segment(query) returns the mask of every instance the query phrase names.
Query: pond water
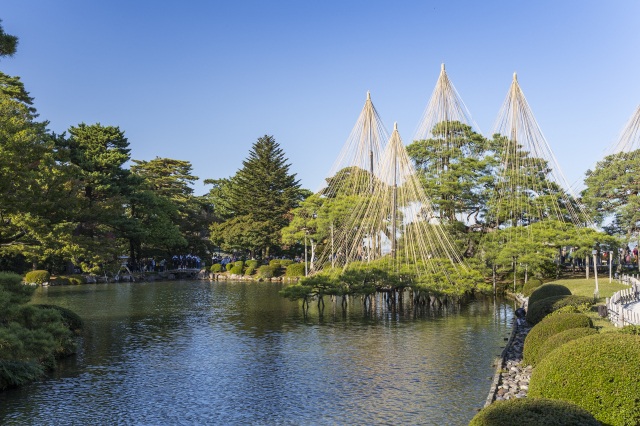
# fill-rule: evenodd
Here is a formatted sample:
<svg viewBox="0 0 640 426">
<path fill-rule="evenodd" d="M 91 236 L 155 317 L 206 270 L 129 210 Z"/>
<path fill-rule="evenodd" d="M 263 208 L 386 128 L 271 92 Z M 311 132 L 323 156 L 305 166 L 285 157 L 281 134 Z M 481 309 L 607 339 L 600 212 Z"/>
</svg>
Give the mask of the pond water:
<svg viewBox="0 0 640 426">
<path fill-rule="evenodd" d="M 0 394 L 0 424 L 145 424 L 394 424 L 465 425 L 482 406 L 489 392 L 495 356 L 499 355 L 511 328 L 514 304 L 492 299 L 477 300 L 463 306 L 426 310 L 386 310 L 379 302 L 370 313 L 363 310 L 360 299 L 353 299 L 345 310 L 328 300 L 322 314 L 313 303 L 308 315 L 303 315 L 301 303 L 288 301 L 277 294 L 282 284 L 192 281 L 125 283 L 39 288 L 33 302 L 61 305 L 82 315 L 85 325 L 78 355 L 60 362 L 60 367 L 50 378 Z"/>
</svg>

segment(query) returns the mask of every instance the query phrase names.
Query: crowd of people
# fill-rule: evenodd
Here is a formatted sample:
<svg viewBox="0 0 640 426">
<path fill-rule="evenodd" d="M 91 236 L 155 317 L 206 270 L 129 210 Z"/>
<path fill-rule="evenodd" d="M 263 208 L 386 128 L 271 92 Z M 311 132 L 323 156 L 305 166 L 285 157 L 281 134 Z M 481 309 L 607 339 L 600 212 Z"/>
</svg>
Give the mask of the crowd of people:
<svg viewBox="0 0 640 426">
<path fill-rule="evenodd" d="M 169 259 L 163 258 L 159 261 L 156 261 L 156 258 L 144 258 L 140 260 L 139 264 L 135 264 L 130 261 L 126 261 L 126 266 L 130 271 L 143 272 L 162 272 L 173 269 L 199 269 L 203 266 L 201 258 L 199 256 L 190 254 L 175 254 Z"/>
</svg>

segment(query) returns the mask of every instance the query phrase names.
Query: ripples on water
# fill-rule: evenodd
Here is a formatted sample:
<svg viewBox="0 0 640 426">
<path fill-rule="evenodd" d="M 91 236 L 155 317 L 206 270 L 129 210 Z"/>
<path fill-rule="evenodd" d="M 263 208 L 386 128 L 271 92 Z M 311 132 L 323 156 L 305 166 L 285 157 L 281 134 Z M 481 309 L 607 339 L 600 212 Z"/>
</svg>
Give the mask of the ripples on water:
<svg viewBox="0 0 640 426">
<path fill-rule="evenodd" d="M 356 298 L 344 313 L 339 305 L 328 303 L 322 315 L 313 307 L 305 319 L 298 303 L 278 297 L 279 283 L 165 282 L 161 283 L 132 283 L 39 289 L 36 303 L 51 303 L 71 308 L 84 317 L 86 326 L 78 356 L 63 361 L 54 377 L 22 388 L 0 393 L 0 423 L 5 424 L 390 424 L 466 425 L 488 395 L 493 362 L 509 332 L 513 308 L 503 303 L 484 300 L 453 310 L 392 313 L 380 308 L 367 316 Z"/>
</svg>

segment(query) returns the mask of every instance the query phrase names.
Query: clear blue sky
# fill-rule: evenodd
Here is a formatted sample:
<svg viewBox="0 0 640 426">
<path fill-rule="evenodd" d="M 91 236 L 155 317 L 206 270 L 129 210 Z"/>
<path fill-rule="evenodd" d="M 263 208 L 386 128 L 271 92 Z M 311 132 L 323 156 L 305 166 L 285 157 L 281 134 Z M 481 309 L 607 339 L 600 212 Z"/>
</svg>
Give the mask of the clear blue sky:
<svg viewBox="0 0 640 426">
<path fill-rule="evenodd" d="M 22 78 L 42 118 L 50 121 L 50 129 L 59 133 L 80 122 L 119 126 L 129 139 L 133 159 L 150 160 L 158 156 L 190 161 L 199 179 L 231 177 L 241 166 L 255 140 L 264 134 L 275 136 L 305 189 L 318 190 L 350 133 L 368 92 L 389 131 L 396 120 L 405 145 L 412 139 L 444 62 L 449 76 L 483 133 L 489 135 L 515 72 L 532 109 L 570 184 L 583 181 L 584 172 L 605 154 L 640 101 L 640 2 L 633 0 L 599 1 L 334 1 L 326 0 L 268 1 L 0 0 L 0 15 L 5 31 L 21 38 L 16 56 L 0 61 L 1 71 Z M 207 190 L 200 182 L 195 188 L 198 195 Z"/>
</svg>

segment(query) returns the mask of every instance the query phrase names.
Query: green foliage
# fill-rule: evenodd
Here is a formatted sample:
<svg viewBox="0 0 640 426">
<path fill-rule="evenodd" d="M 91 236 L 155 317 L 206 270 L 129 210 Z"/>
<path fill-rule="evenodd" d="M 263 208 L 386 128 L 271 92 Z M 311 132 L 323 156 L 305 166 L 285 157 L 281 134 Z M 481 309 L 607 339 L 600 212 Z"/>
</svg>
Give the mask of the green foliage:
<svg viewBox="0 0 640 426">
<path fill-rule="evenodd" d="M 18 41 L 18 37 L 5 33 L 0 21 L 0 57 L 7 56 L 13 56 L 17 49 Z"/>
<path fill-rule="evenodd" d="M 70 275 L 66 276 L 62 275 L 59 275 L 55 278 L 63 278 L 67 280 L 68 280 L 69 284 L 73 285 L 77 285 L 84 284 L 84 279 L 82 275 Z"/>
<path fill-rule="evenodd" d="M 585 184 L 587 188 L 582 193 L 583 200 L 588 207 L 597 213 L 597 219 L 602 223 L 607 223 L 606 228 L 610 233 L 628 236 L 637 235 L 640 230 L 640 198 L 638 194 L 638 180 L 632 177 L 640 176 L 640 149 L 629 152 L 621 152 L 610 155 L 599 161 L 593 171 L 587 170 Z"/>
<path fill-rule="evenodd" d="M 638 390 L 640 379 L 640 336 L 628 335 L 617 333 L 603 333 L 571 341 L 563 345 L 545 357 L 533 371 L 530 383 L 529 396 L 557 399 L 574 402 L 594 415 L 597 420 L 606 425 L 640 425 L 640 401 Z"/>
<path fill-rule="evenodd" d="M 549 337 L 540 347 L 538 352 L 539 356 L 538 363 L 553 351 L 568 342 L 598 333 L 598 331 L 594 328 L 579 327 L 565 330 Z"/>
<path fill-rule="evenodd" d="M 50 309 L 58 312 L 61 316 L 66 327 L 70 330 L 74 332 L 79 333 L 83 329 L 84 325 L 82 318 L 76 313 L 69 309 L 55 305 L 43 304 L 33 305 L 45 309 Z"/>
<path fill-rule="evenodd" d="M 279 293 L 282 296 L 288 299 L 293 301 L 302 299 L 306 300 L 312 296 L 314 291 L 312 286 L 307 285 L 300 283 L 296 283 L 285 286 Z"/>
<path fill-rule="evenodd" d="M 9 308 L 9 305 L 15 305 L 27 303 L 30 299 L 35 289 L 33 286 L 27 286 L 22 283 L 22 278 L 20 275 L 10 272 L 0 272 L 0 317 L 1 317 L 4 310 Z M 5 306 L 1 305 L 4 298 L 6 304 Z"/>
<path fill-rule="evenodd" d="M 230 273 L 236 275 L 243 275 L 243 267 L 242 265 L 234 264 L 229 270 Z"/>
<path fill-rule="evenodd" d="M 523 295 L 527 297 L 529 297 L 533 291 L 539 287 L 543 284 L 542 280 L 534 278 L 533 278 L 526 281 L 528 282 L 524 284 L 523 291 Z"/>
<path fill-rule="evenodd" d="M 285 276 L 290 277 L 300 277 L 305 275 L 305 264 L 303 263 L 290 263 L 286 268 Z"/>
<path fill-rule="evenodd" d="M 554 296 L 567 295 L 571 295 L 571 291 L 566 287 L 561 285 L 555 284 L 545 284 L 534 290 L 529 297 L 528 303 L 529 307 L 539 300 L 549 297 Z"/>
<path fill-rule="evenodd" d="M 214 273 L 218 273 L 222 271 L 222 265 L 219 263 L 215 263 L 210 267 L 210 271 Z"/>
<path fill-rule="evenodd" d="M 275 267 L 278 268 L 282 266 L 281 263 L 282 262 L 281 259 L 273 259 L 269 261 L 269 266 Z"/>
<path fill-rule="evenodd" d="M 291 259 L 280 259 L 280 265 L 285 268 L 294 263 L 295 262 Z"/>
<path fill-rule="evenodd" d="M 601 424 L 588 411 L 573 403 L 553 399 L 529 398 L 518 398 L 505 401 L 498 401 L 484 408 L 476 414 L 468 426 L 512 426 L 516 424 L 520 426 L 597 426 Z"/>
<path fill-rule="evenodd" d="M 234 267 L 234 264 L 230 262 L 226 264 L 225 268 L 228 272 L 229 271 Z"/>
<path fill-rule="evenodd" d="M 28 283 L 42 284 L 49 281 L 50 277 L 50 273 L 45 270 L 36 270 L 30 271 L 25 275 L 25 282 Z"/>
<path fill-rule="evenodd" d="M 234 266 L 242 268 L 244 268 L 245 264 L 244 261 L 240 260 L 235 262 L 234 261 Z"/>
<path fill-rule="evenodd" d="M 618 332 L 624 334 L 636 335 L 640 335 L 640 326 L 636 325 L 629 325 L 619 329 Z"/>
<path fill-rule="evenodd" d="M 35 287 L 22 285 L 22 276 L 1 271 L 0 276 L 0 390 L 25 383 L 40 376 L 44 370 L 54 368 L 56 358 L 74 353 L 76 346 L 71 329 L 81 327 L 81 320 L 73 313 L 63 308 L 27 304 Z"/>
<path fill-rule="evenodd" d="M 204 198 L 194 197 L 192 184 L 199 179 L 192 174 L 192 164 L 187 161 L 158 157 L 149 161 L 142 161 L 134 160 L 130 170 L 133 174 L 141 179 L 140 189 L 138 193 L 144 192 L 149 198 L 141 201 L 146 210 L 141 213 L 137 207 L 134 215 L 142 220 L 148 229 L 153 232 L 153 238 L 146 238 L 144 251 L 175 251 L 181 248 L 193 253 L 200 253 L 209 248 L 202 237 L 209 225 L 209 219 L 210 203 Z M 160 216 L 151 220 L 143 221 L 150 214 Z M 163 222 L 157 226 L 153 223 L 159 219 Z M 164 234 L 157 231 L 160 227 L 165 230 Z M 155 204 L 155 208 L 146 208 Z"/>
<path fill-rule="evenodd" d="M 220 245 L 225 249 L 248 250 L 252 252 L 259 251 L 267 258 L 271 249 L 280 243 L 280 232 L 289 222 L 288 213 L 296 207 L 303 197 L 299 182 L 291 172 L 283 151 L 272 136 L 264 136 L 257 140 L 249 154 L 248 158 L 243 161 L 243 167 L 222 187 L 226 189 L 225 211 L 234 216 L 210 227 L 212 241 Z"/>
<path fill-rule="evenodd" d="M 552 336 L 566 330 L 576 328 L 592 328 L 593 324 L 590 318 L 584 314 L 566 313 L 560 313 L 547 317 L 537 324 L 530 330 L 525 339 L 523 351 L 523 361 L 534 366 L 542 356 L 540 349 L 546 340 Z"/>
<path fill-rule="evenodd" d="M 458 121 L 443 121 L 435 125 L 430 131 L 432 139 L 414 141 L 407 148 L 407 153 L 412 159 L 420 176 L 427 195 L 432 201 L 435 209 L 443 220 L 456 221 L 456 216 L 477 213 L 485 208 L 489 195 L 488 189 L 492 181 L 491 168 L 499 161 L 490 149 L 490 142 L 481 135 L 473 131 L 471 127 Z"/>
<path fill-rule="evenodd" d="M 257 272 L 257 276 L 260 278 L 271 278 L 275 276 L 276 276 L 276 271 L 280 268 L 275 266 L 267 265 L 262 265 L 258 268 Z"/>
<path fill-rule="evenodd" d="M 248 275 L 253 275 L 256 270 L 256 267 L 254 266 L 247 266 L 244 272 L 245 275 L 250 276 Z"/>
<path fill-rule="evenodd" d="M 260 264 L 258 260 L 257 260 L 251 259 L 253 260 L 247 260 L 245 263 L 246 266 L 251 268 L 256 269 L 259 265 Z"/>
<path fill-rule="evenodd" d="M 528 307 L 526 319 L 531 325 L 534 325 L 541 321 L 545 316 L 557 311 L 579 313 L 587 313 L 593 305 L 593 299 L 584 296 L 564 295 L 559 296 L 552 296 L 537 301 Z"/>
<path fill-rule="evenodd" d="M 45 371 L 44 366 L 34 361 L 20 361 L 0 359 L 0 391 L 6 389 L 23 385 L 40 378 L 44 375 Z"/>
</svg>

